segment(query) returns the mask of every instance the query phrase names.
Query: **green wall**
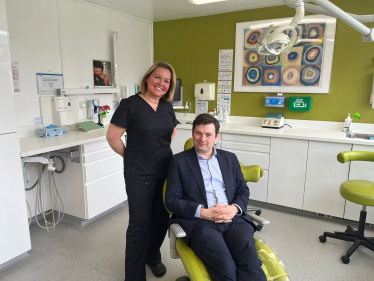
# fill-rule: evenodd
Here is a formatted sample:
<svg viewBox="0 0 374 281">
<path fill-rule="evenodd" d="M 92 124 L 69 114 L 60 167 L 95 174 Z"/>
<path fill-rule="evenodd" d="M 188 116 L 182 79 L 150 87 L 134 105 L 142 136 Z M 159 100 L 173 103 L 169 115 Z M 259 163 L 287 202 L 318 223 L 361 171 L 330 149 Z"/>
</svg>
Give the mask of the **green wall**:
<svg viewBox="0 0 374 281">
<path fill-rule="evenodd" d="M 343 122 L 348 113 L 360 112 L 362 119 L 353 122 L 374 123 L 374 110 L 368 102 L 372 91 L 374 67 L 374 42 L 366 43 L 362 41 L 361 34 L 338 19 L 336 30 L 336 37 L 330 90 L 330 94 L 284 94 L 287 96 L 313 96 L 312 108 L 310 112 L 293 112 L 288 110 L 288 100 L 285 108 L 268 108 L 264 107 L 266 93 L 254 93 L 232 92 L 231 115 L 239 116 L 264 117 L 267 112 L 280 112 L 284 114 L 285 118 L 294 119 L 332 121 Z M 216 15 L 160 22 L 154 23 L 154 55 L 155 61 L 166 61 L 172 64 L 182 82 L 184 98 L 184 103 L 189 99 L 192 103 L 192 113 L 195 109 L 194 98 L 194 84 L 206 80 L 217 83 L 219 50 L 224 49 L 235 49 L 235 37 L 236 23 L 276 18 L 293 17 L 295 13 L 293 9 L 283 6 L 228 13 Z M 359 0 L 355 1 L 347 0 L 331 1 L 347 12 L 355 14 L 374 14 L 374 1 Z M 209 103 L 209 109 L 214 109 L 217 105 L 215 100 Z M 367 27 L 373 27 L 372 23 Z"/>
</svg>

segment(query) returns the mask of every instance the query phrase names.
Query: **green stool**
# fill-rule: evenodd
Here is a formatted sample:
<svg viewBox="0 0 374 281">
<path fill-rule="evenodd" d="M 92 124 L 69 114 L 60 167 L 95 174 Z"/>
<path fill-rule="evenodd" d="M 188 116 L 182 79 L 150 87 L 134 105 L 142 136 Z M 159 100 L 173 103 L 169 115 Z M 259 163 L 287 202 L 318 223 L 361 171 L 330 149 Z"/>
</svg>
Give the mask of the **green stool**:
<svg viewBox="0 0 374 281">
<path fill-rule="evenodd" d="M 366 220 L 366 206 L 374 206 L 374 182 L 362 180 L 349 180 L 342 183 L 340 187 L 340 195 L 347 200 L 357 204 L 363 205 L 360 215 L 358 231 L 355 231 L 352 226 L 348 225 L 345 232 L 336 232 L 332 233 L 328 232 L 324 232 L 319 238 L 322 243 L 326 243 L 326 237 L 334 238 L 336 239 L 353 242 L 353 244 L 349 249 L 346 254 L 341 257 L 343 263 L 348 264 L 350 261 L 350 257 L 356 250 L 359 246 L 363 246 L 373 251 L 374 251 L 374 237 L 365 237 L 364 232 Z M 337 158 L 340 163 L 344 163 L 352 161 L 370 161 L 374 162 L 374 152 L 358 151 L 341 152 Z"/>
</svg>

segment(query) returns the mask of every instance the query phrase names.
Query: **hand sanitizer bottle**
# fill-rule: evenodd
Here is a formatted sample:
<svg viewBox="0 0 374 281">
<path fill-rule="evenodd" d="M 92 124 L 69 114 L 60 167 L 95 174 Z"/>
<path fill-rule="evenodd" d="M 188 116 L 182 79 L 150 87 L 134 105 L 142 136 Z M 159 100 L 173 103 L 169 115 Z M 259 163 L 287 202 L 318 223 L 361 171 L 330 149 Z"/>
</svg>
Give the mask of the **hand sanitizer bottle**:
<svg viewBox="0 0 374 281">
<path fill-rule="evenodd" d="M 222 109 L 218 109 L 218 115 L 217 113 L 218 118 L 217 118 L 220 123 L 224 122 L 223 121 L 223 116 Z"/>
<path fill-rule="evenodd" d="M 225 109 L 223 113 L 223 122 L 228 122 L 228 117 L 229 119 L 227 109 Z"/>
<path fill-rule="evenodd" d="M 350 131 L 352 120 L 351 116 L 350 118 L 350 113 L 348 113 L 348 117 L 346 118 L 344 123 L 344 127 L 343 131 L 347 133 L 350 132 Z"/>
</svg>

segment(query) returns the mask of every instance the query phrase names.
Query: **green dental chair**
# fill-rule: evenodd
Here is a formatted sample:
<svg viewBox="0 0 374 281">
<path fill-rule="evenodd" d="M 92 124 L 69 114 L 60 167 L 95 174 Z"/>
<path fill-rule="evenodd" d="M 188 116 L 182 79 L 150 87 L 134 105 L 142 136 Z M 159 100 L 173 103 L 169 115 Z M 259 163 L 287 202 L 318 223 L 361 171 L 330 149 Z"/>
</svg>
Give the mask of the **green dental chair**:
<svg viewBox="0 0 374 281">
<path fill-rule="evenodd" d="M 344 232 L 336 232 L 332 233 L 328 232 L 324 232 L 319 238 L 322 243 L 326 243 L 326 237 L 353 242 L 353 245 L 348 250 L 346 254 L 341 257 L 342 263 L 348 264 L 350 261 L 350 257 L 356 250 L 359 246 L 363 246 L 373 251 L 374 251 L 374 237 L 369 238 L 364 236 L 364 232 L 366 220 L 366 206 L 374 206 L 374 182 L 363 180 L 349 180 L 342 183 L 340 187 L 340 195 L 347 200 L 357 204 L 363 205 L 360 215 L 358 230 L 356 231 L 349 224 Z M 337 158 L 340 163 L 344 163 L 352 161 L 369 161 L 374 162 L 374 152 L 360 151 L 349 151 L 338 154 Z"/>
<path fill-rule="evenodd" d="M 185 233 L 179 224 L 172 224 L 169 229 L 171 258 L 176 259 L 181 259 L 186 271 L 187 271 L 188 277 L 181 277 L 176 280 L 178 281 L 212 281 L 211 277 L 202 262 L 187 245 L 182 238 L 186 235 Z M 255 246 L 257 250 L 259 257 L 262 262 L 262 267 L 268 280 L 281 281 L 290 281 L 282 262 L 278 260 L 274 252 L 261 240 L 254 237 L 255 241 Z M 261 167 L 257 165 L 251 166 L 245 166 L 240 163 L 245 180 L 249 182 L 258 182 L 263 175 L 263 171 Z M 270 223 L 270 222 L 252 213 L 248 213 L 255 222 L 262 226 Z M 193 147 L 192 139 L 188 139 L 183 148 L 186 150 Z M 165 182 L 163 191 L 164 199 L 165 201 L 166 182 Z M 171 215 L 173 214 L 168 211 Z"/>
</svg>

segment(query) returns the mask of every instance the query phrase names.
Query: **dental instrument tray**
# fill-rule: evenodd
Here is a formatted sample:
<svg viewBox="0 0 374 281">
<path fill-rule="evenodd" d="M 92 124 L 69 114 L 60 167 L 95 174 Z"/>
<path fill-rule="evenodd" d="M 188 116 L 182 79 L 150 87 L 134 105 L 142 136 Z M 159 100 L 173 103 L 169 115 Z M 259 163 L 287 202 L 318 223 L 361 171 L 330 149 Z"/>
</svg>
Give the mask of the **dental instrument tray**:
<svg viewBox="0 0 374 281">
<path fill-rule="evenodd" d="M 284 125 L 284 117 L 282 113 L 267 113 L 262 123 L 262 127 L 269 128 L 282 128 Z"/>
</svg>

